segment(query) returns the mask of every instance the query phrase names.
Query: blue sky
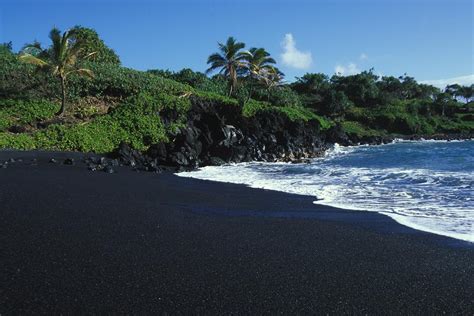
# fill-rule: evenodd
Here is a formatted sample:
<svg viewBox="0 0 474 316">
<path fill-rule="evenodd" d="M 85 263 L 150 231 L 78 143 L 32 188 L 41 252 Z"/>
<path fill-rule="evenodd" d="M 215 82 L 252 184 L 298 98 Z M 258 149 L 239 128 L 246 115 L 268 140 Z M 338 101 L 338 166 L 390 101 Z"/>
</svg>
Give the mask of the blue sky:
<svg viewBox="0 0 474 316">
<path fill-rule="evenodd" d="M 331 75 L 335 73 L 350 74 L 374 67 L 376 73 L 397 76 L 406 73 L 420 81 L 445 80 L 462 77 L 463 83 L 470 83 L 474 80 L 473 41 L 473 5 L 471 0 L 335 0 L 329 1 L 271 0 L 177 0 L 171 1 L 93 0 L 41 0 L 0 0 L 0 42 L 13 41 L 14 49 L 18 49 L 25 43 L 36 39 L 45 44 L 49 42 L 47 35 L 53 25 L 63 30 L 78 24 L 96 29 L 108 45 L 116 50 L 125 66 L 140 69 L 152 69 L 156 68 L 176 70 L 187 67 L 200 71 L 205 71 L 207 56 L 217 50 L 216 44 L 231 35 L 246 43 L 248 48 L 253 46 L 264 47 L 277 59 L 288 80 L 308 72 L 321 72 Z"/>
</svg>

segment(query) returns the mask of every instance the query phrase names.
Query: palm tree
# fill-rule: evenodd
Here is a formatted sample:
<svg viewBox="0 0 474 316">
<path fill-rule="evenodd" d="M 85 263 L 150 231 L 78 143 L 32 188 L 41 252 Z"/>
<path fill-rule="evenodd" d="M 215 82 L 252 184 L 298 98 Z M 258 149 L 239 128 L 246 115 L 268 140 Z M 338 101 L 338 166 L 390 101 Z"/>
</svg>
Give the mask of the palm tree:
<svg viewBox="0 0 474 316">
<path fill-rule="evenodd" d="M 62 97 L 61 108 L 56 115 L 63 115 L 66 108 L 66 83 L 68 75 L 75 73 L 86 76 L 93 77 L 92 71 L 84 68 L 78 68 L 78 56 L 81 51 L 81 43 L 75 39 L 75 30 L 70 30 L 66 31 L 62 34 L 57 28 L 53 28 L 50 32 L 49 36 L 52 42 L 51 48 L 44 50 L 36 43 L 31 46 L 25 47 L 20 56 L 20 60 L 27 63 L 35 65 L 40 69 L 48 71 L 52 74 L 60 79 L 61 85 Z M 91 53 L 84 57 L 88 58 L 96 53 Z"/>
<path fill-rule="evenodd" d="M 264 48 L 257 48 L 253 47 L 247 52 L 245 52 L 249 77 L 249 81 L 250 89 L 247 102 L 251 98 L 254 88 L 255 82 L 262 82 L 262 75 L 263 77 L 274 67 L 273 65 L 277 63 Z"/>
<path fill-rule="evenodd" d="M 264 48 L 258 48 L 252 47 L 249 51 L 245 53 L 249 71 L 251 76 L 255 78 L 259 76 L 264 69 L 271 69 L 276 62 Z"/>
<path fill-rule="evenodd" d="M 284 77 L 284 74 L 277 68 L 273 66 L 269 67 L 267 67 L 262 69 L 260 73 L 258 78 L 261 83 L 266 87 L 268 100 L 270 99 L 270 94 L 272 89 L 281 85 Z"/>
<path fill-rule="evenodd" d="M 218 43 L 220 52 L 210 55 L 207 62 L 210 66 L 205 73 L 210 73 L 217 69 L 220 69 L 219 74 L 222 74 L 229 78 L 230 84 L 229 96 L 237 89 L 238 77 L 246 68 L 246 59 L 247 57 L 245 53 L 241 51 L 245 46 L 245 43 L 237 42 L 234 37 L 228 37 L 226 44 Z"/>
</svg>

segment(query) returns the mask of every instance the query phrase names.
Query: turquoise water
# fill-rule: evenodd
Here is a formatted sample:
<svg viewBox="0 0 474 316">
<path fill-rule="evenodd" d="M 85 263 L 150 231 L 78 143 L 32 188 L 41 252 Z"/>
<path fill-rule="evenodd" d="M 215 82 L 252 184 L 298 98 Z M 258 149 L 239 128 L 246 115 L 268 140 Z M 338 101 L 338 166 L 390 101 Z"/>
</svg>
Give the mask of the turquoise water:
<svg viewBox="0 0 474 316">
<path fill-rule="evenodd" d="M 309 164 L 263 163 L 254 162 L 214 167 L 206 167 L 194 172 L 182 173 L 178 175 L 211 180 L 246 184 L 252 187 L 271 189 L 291 193 L 310 195 L 315 197 L 315 203 L 329 205 L 347 209 L 373 211 L 388 215 L 401 224 L 417 229 L 468 241 L 474 242 L 474 141 L 443 142 L 439 141 L 424 141 L 420 142 L 398 142 L 379 146 L 335 147 L 327 153 L 326 157 L 312 160 Z"/>
</svg>

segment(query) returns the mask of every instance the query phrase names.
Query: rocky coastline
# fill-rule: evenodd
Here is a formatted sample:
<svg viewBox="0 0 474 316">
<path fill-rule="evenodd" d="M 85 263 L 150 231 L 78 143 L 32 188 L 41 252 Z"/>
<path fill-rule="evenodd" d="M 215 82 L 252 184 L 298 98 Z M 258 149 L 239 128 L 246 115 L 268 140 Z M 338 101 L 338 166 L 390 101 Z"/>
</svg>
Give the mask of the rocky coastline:
<svg viewBox="0 0 474 316">
<path fill-rule="evenodd" d="M 261 111 L 250 117 L 244 117 L 241 107 L 206 101 L 194 97 L 185 125 L 170 137 L 170 141 L 151 145 L 147 151 L 143 152 L 134 149 L 123 141 L 116 150 L 104 156 L 92 155 L 82 161 L 90 171 L 102 171 L 113 174 L 119 165 L 129 166 L 135 170 L 158 172 L 165 170 L 176 172 L 193 170 L 205 166 L 254 161 L 304 163 L 311 158 L 320 157 L 336 143 L 344 146 L 365 145 L 378 145 L 392 142 L 396 139 L 415 140 L 431 139 L 440 140 L 449 140 L 472 139 L 474 135 L 468 134 L 404 135 L 358 137 L 344 132 L 340 125 L 336 125 L 323 131 L 317 121 L 290 120 L 288 116 L 278 111 Z M 49 163 L 71 165 L 77 163 L 71 157 L 61 162 L 52 157 Z M 163 114 L 162 120 L 165 124 L 174 120 L 177 113 L 168 112 Z M 10 163 L 18 162 L 13 159 L 2 162 L 0 167 L 7 168 Z"/>
<path fill-rule="evenodd" d="M 243 116 L 240 108 L 233 106 L 227 106 L 194 99 L 192 108 L 189 112 L 186 127 L 180 129 L 168 143 L 152 144 L 147 152 L 140 152 L 133 149 L 125 143 L 121 143 L 119 147 L 111 156 L 126 165 L 152 171 L 164 169 L 176 171 L 188 171 L 205 166 L 254 161 L 303 163 L 311 158 L 320 157 L 336 143 L 344 146 L 365 145 L 378 145 L 392 142 L 396 139 L 415 140 L 431 139 L 440 140 L 451 140 L 472 139 L 474 135 L 468 134 L 405 135 L 375 136 L 361 138 L 345 133 L 339 124 L 327 130 L 321 130 L 317 121 L 293 121 L 281 112 L 273 111 L 262 111 L 251 117 Z"/>
</svg>

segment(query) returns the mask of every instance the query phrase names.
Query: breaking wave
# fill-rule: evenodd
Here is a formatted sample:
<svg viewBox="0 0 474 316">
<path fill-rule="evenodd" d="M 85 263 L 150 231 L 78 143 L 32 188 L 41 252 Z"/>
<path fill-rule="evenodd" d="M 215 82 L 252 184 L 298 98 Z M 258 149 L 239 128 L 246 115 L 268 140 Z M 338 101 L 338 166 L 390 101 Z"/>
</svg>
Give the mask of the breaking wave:
<svg viewBox="0 0 474 316">
<path fill-rule="evenodd" d="M 269 189 L 291 193 L 308 195 L 316 197 L 314 203 L 354 210 L 375 211 L 389 216 L 401 224 L 416 229 L 467 241 L 474 242 L 474 141 L 450 142 L 427 141 L 415 142 L 398 141 L 391 144 L 376 146 L 341 147 L 336 144 L 323 158 L 313 159 L 309 164 L 269 163 L 254 162 L 202 168 L 196 171 L 177 174 L 180 176 L 225 182 L 245 184 L 252 187 Z"/>
</svg>

